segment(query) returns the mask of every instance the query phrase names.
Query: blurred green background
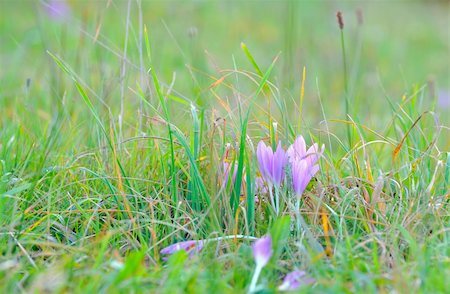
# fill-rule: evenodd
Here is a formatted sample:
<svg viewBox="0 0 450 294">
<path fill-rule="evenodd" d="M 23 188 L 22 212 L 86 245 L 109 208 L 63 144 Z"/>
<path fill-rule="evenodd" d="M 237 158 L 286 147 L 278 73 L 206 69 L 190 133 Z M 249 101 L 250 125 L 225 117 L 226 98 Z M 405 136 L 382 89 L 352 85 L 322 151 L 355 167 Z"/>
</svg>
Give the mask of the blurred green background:
<svg viewBox="0 0 450 294">
<path fill-rule="evenodd" d="M 386 111 L 390 103 L 397 104 L 419 92 L 420 100 L 417 114 L 425 110 L 436 110 L 444 124 L 448 124 L 448 107 L 435 107 L 440 92 L 445 106 L 445 94 L 449 94 L 449 1 L 130 1 L 130 17 L 127 23 L 128 1 L 67 1 L 71 12 L 62 19 L 52 19 L 46 12 L 46 1 L 18 1 L 2 0 L 0 9 L 1 77 L 2 85 L 0 103 L 4 124 L 14 118 L 37 113 L 44 120 L 50 120 L 52 114 L 62 109 L 78 122 L 83 123 L 85 109 L 80 106 L 80 99 L 69 77 L 58 68 L 48 54 L 47 50 L 67 63 L 90 90 L 96 104 L 110 106 L 113 117 L 117 115 L 123 90 L 127 113 L 136 113 L 140 100 L 136 95 L 137 84 L 143 85 L 148 77 L 146 73 L 150 66 L 143 39 L 143 25 L 147 26 L 152 50 L 154 66 L 162 82 L 168 85 L 174 80 L 173 94 L 227 116 L 217 98 L 228 99 L 230 104 L 237 104 L 236 91 L 248 97 L 257 87 L 244 78 L 227 78 L 235 90 L 220 86 L 214 94 L 208 88 L 229 70 L 256 72 L 240 48 L 241 41 L 245 43 L 263 72 L 267 69 L 275 56 L 280 54 L 270 79 L 274 83 L 287 105 L 294 101 L 298 105 L 302 69 L 305 65 L 307 73 L 304 108 L 304 118 L 312 125 L 324 120 L 320 110 L 319 92 L 327 119 L 344 118 L 344 85 L 340 33 L 336 19 L 336 11 L 342 11 L 345 23 L 344 32 L 353 115 L 358 114 L 361 122 L 375 129 L 382 129 L 393 115 Z M 189 109 L 171 101 L 176 123 L 182 122 L 189 114 Z M 123 76 L 126 89 L 122 89 L 122 63 L 127 27 L 128 33 L 126 70 Z M 288 107 L 290 117 L 296 119 L 298 107 Z M 135 115 L 127 117 L 127 122 L 133 126 Z M 362 17 L 362 24 L 358 19 L 358 12 Z M 17 108 L 19 104 L 27 107 Z"/>
</svg>

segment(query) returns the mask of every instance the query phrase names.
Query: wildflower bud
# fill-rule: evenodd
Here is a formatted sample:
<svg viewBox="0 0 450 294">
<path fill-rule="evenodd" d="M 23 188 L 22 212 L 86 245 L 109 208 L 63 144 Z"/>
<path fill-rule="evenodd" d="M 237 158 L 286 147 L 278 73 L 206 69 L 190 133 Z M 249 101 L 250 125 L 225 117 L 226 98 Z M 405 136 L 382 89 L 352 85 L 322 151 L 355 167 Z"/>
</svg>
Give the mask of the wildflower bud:
<svg viewBox="0 0 450 294">
<path fill-rule="evenodd" d="M 344 27 L 344 25 L 342 13 L 341 11 L 338 11 L 336 15 L 337 17 L 338 25 L 339 23 L 339 28 L 342 30 Z"/>
<path fill-rule="evenodd" d="M 271 235 L 268 235 L 257 240 L 252 246 L 253 254 L 257 267 L 263 267 L 267 264 L 271 257 L 273 252 L 272 249 L 272 240 L 270 236 Z"/>
<path fill-rule="evenodd" d="M 187 252 L 189 256 L 190 257 L 191 257 L 196 253 L 200 252 L 202 249 L 204 245 L 204 241 L 202 240 L 197 241 L 193 240 L 187 240 L 189 241 L 184 241 L 177 243 L 171 245 L 162 249 L 159 254 L 165 255 L 169 255 L 173 254 L 178 251 L 183 250 Z M 168 258 L 167 257 L 163 257 L 163 260 Z"/>
<path fill-rule="evenodd" d="M 315 280 L 307 275 L 305 271 L 296 270 L 286 275 L 284 279 L 282 284 L 278 287 L 278 290 L 283 291 L 292 291 L 296 290 L 300 287 L 302 286 L 311 284 L 315 282 Z"/>
</svg>

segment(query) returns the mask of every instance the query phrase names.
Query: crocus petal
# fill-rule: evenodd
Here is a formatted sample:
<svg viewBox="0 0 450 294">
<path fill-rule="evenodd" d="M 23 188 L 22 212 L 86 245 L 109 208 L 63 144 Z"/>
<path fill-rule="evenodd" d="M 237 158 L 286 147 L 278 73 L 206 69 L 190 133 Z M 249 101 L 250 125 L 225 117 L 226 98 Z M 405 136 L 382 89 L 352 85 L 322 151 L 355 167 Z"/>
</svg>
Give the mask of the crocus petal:
<svg viewBox="0 0 450 294">
<path fill-rule="evenodd" d="M 287 155 L 289 162 L 291 166 L 291 173 L 292 179 L 293 189 L 295 193 L 298 197 L 301 196 L 304 191 L 314 175 L 318 172 L 320 166 L 316 164 L 319 159 L 322 155 L 324 151 L 324 144 L 319 152 L 319 145 L 315 142 L 307 151 L 305 142 L 302 136 L 299 136 L 292 145 L 288 148 Z"/>
<path fill-rule="evenodd" d="M 318 164 L 315 165 L 311 167 L 310 166 L 309 174 L 311 178 L 318 172 L 320 168 Z"/>
<path fill-rule="evenodd" d="M 324 145 L 322 145 L 322 147 L 320 151 L 317 143 L 314 143 L 307 151 L 305 155 L 305 159 L 307 159 L 310 166 L 314 165 L 318 160 L 321 155 L 322 157 L 322 155 L 324 151 Z"/>
<path fill-rule="evenodd" d="M 278 290 L 283 291 L 292 291 L 297 289 L 302 286 L 311 284 L 315 282 L 316 281 L 312 278 L 307 276 L 306 272 L 298 270 L 296 270 L 286 275 L 284 279 L 282 284 L 278 287 Z"/>
<path fill-rule="evenodd" d="M 288 158 L 290 162 L 294 160 L 295 156 L 295 154 L 294 145 L 290 145 L 292 146 L 289 146 L 286 153 Z"/>
<path fill-rule="evenodd" d="M 308 165 L 312 166 L 317 161 L 319 156 L 318 157 L 319 152 L 318 145 L 319 144 L 315 143 L 306 151 L 305 158 L 308 162 Z"/>
<path fill-rule="evenodd" d="M 306 144 L 304 138 L 301 136 L 299 136 L 294 142 L 294 149 L 296 153 L 295 155 L 301 157 L 303 157 L 306 151 Z"/>
<path fill-rule="evenodd" d="M 284 169 L 287 162 L 287 158 L 286 153 L 281 144 L 281 142 L 278 143 L 277 148 L 274 152 L 270 146 L 266 146 L 263 141 L 259 141 L 257 148 L 257 157 L 260 170 L 262 178 L 270 185 L 268 186 L 274 185 L 279 187 L 284 177 Z"/>
<path fill-rule="evenodd" d="M 273 173 L 274 183 L 275 185 L 280 186 L 282 180 L 284 175 L 284 169 L 286 162 L 286 154 L 283 148 L 282 147 L 281 142 L 279 142 L 275 153 L 273 159 L 273 164 L 274 168 Z"/>
<path fill-rule="evenodd" d="M 315 165 L 313 166 L 307 166 L 307 170 L 306 170 L 304 175 L 303 176 L 301 185 L 302 189 L 302 193 L 306 188 L 313 177 L 319 170 L 319 165 Z"/>
<path fill-rule="evenodd" d="M 263 267 L 267 264 L 271 257 L 273 252 L 272 249 L 272 238 L 268 235 L 261 238 L 256 241 L 255 242 L 252 247 L 254 259 L 258 267 Z"/>
<path fill-rule="evenodd" d="M 271 147 L 265 145 L 263 141 L 258 142 L 257 151 L 257 157 L 260 170 L 262 176 L 264 180 L 270 183 L 273 183 L 273 177 L 274 179 L 273 171 L 274 167 L 273 166 L 273 159 L 274 155 L 272 150 Z"/>
<path fill-rule="evenodd" d="M 196 253 L 200 252 L 202 250 L 204 243 L 202 240 L 197 241 L 195 240 L 189 240 L 187 241 L 179 242 L 171 245 L 160 250 L 161 255 L 169 255 L 173 254 L 178 251 L 182 250 L 186 251 L 189 255 L 189 257 L 191 257 Z"/>
<path fill-rule="evenodd" d="M 294 142 L 294 149 L 296 153 L 295 156 L 302 157 L 303 157 L 306 151 L 306 144 L 304 138 L 301 136 L 299 136 Z"/>
<path fill-rule="evenodd" d="M 294 192 L 295 192 L 297 196 L 301 196 L 303 192 L 307 185 L 306 179 L 307 175 L 308 169 L 307 161 L 303 160 L 299 160 L 301 161 L 294 161 L 292 164 L 292 180 Z"/>
<path fill-rule="evenodd" d="M 272 149 L 268 146 L 264 146 L 263 159 L 265 171 L 266 173 L 266 181 L 272 182 L 273 180 L 273 153 Z"/>
<path fill-rule="evenodd" d="M 288 149 L 288 158 L 290 162 L 292 162 L 297 159 L 301 159 L 305 156 L 306 150 L 306 145 L 303 137 L 301 136 L 300 135 Z"/>
<path fill-rule="evenodd" d="M 257 158 L 259 166 L 260 171 L 263 178 L 267 180 L 267 171 L 265 161 L 265 152 L 266 154 L 265 147 L 266 147 L 263 141 L 261 141 L 258 143 L 257 150 Z"/>
</svg>

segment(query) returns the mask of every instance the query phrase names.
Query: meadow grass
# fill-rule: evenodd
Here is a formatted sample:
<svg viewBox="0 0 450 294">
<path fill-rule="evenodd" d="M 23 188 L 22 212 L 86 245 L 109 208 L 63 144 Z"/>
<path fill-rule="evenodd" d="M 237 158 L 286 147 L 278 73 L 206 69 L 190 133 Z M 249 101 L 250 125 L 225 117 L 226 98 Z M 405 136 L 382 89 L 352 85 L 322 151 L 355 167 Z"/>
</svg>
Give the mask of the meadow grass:
<svg viewBox="0 0 450 294">
<path fill-rule="evenodd" d="M 251 244 L 255 238 L 271 234 L 275 251 L 259 280 L 261 294 L 275 292 L 285 274 L 295 269 L 305 270 L 316 282 L 300 288 L 299 292 L 337 293 L 344 292 L 444 293 L 450 288 L 449 191 L 450 171 L 449 108 L 438 99 L 441 91 L 450 91 L 448 2 L 400 1 L 392 3 L 385 1 L 278 1 L 94 1 L 69 1 L 71 13 L 63 19 L 52 19 L 44 10 L 45 1 L 4 1 L 0 3 L 1 52 L 0 133 L 0 288 L 3 293 L 26 292 L 64 292 L 246 293 L 254 270 Z M 281 188 L 281 214 L 274 214 L 268 197 L 252 184 L 259 173 L 255 147 L 261 139 L 275 148 L 279 140 L 287 147 L 298 136 L 325 145 L 319 171 L 302 196 L 299 209 L 304 223 L 296 227 L 295 199 L 288 187 Z M 164 260 L 159 250 L 178 241 L 210 239 L 201 251 L 191 257 L 182 250 Z M 223 161 L 236 163 L 236 182 L 224 185 Z M 342 11 L 344 26 L 340 31 L 336 11 Z"/>
</svg>

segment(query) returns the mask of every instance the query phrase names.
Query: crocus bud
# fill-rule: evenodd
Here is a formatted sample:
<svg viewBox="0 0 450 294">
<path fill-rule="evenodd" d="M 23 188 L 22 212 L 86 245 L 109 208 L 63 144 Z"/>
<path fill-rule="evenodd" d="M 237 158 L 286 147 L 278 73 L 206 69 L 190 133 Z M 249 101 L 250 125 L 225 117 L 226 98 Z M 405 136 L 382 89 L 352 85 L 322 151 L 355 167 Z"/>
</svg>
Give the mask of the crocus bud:
<svg viewBox="0 0 450 294">
<path fill-rule="evenodd" d="M 295 290 L 304 285 L 308 285 L 313 283 L 316 281 L 312 278 L 307 276 L 306 272 L 304 271 L 296 270 L 292 272 L 291 272 L 285 276 L 285 277 L 282 284 L 278 287 L 278 290 L 283 291 L 291 291 Z"/>
<path fill-rule="evenodd" d="M 271 257 L 273 252 L 272 249 L 272 241 L 271 237 L 268 235 L 259 239 L 253 244 L 252 248 L 253 250 L 253 254 L 257 267 L 263 267 L 267 264 Z"/>
<path fill-rule="evenodd" d="M 187 240 L 189 241 L 184 241 L 177 243 L 171 245 L 162 249 L 160 252 L 163 255 L 169 255 L 173 254 L 178 251 L 183 250 L 187 252 L 189 256 L 190 257 L 202 250 L 204 244 L 204 240 L 195 241 L 197 240 Z M 162 258 L 165 259 L 167 258 Z"/>
</svg>

